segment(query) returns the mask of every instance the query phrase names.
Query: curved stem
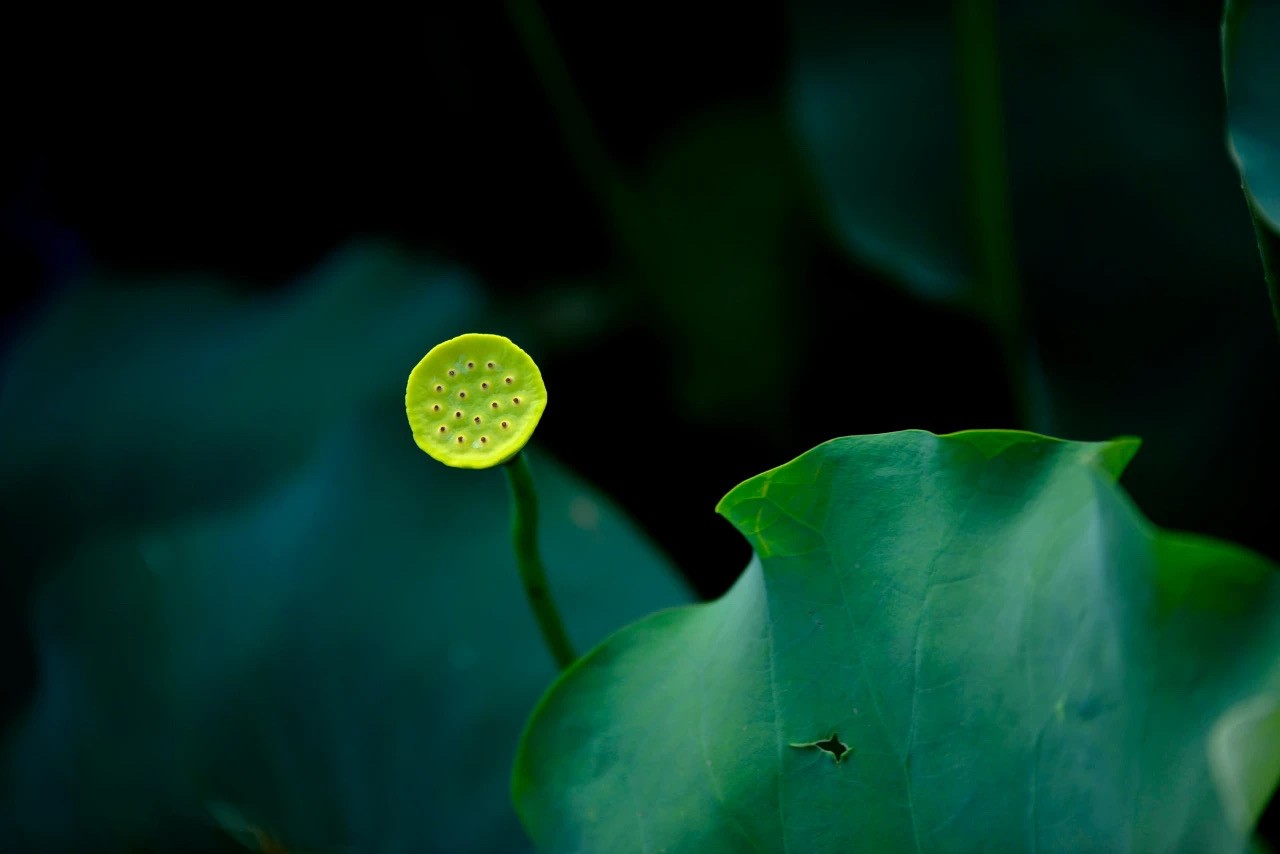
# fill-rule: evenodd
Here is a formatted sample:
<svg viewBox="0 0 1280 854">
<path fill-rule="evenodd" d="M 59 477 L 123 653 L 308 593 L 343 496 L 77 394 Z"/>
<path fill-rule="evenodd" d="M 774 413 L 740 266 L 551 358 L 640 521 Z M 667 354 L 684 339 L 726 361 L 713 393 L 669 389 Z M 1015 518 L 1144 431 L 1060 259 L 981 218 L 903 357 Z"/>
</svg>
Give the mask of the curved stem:
<svg viewBox="0 0 1280 854">
<path fill-rule="evenodd" d="M 626 191 L 619 169 L 609 154 L 567 67 L 560 49 L 537 0 L 508 0 L 506 6 L 512 23 L 554 112 L 573 162 L 602 210 L 620 222 L 625 219 Z"/>
<path fill-rule="evenodd" d="M 975 249 L 977 296 L 998 336 L 1024 427 L 1034 430 L 1038 426 L 1031 399 L 1027 361 L 1031 355 L 1025 327 L 1024 309 L 1014 242 L 996 26 L 995 0 L 954 0 L 963 139 L 969 194 L 969 217 Z"/>
<path fill-rule="evenodd" d="M 528 600 L 549 650 L 562 670 L 575 660 L 576 656 L 550 592 L 543 563 L 538 552 L 537 537 L 538 510 L 535 485 L 524 452 L 519 452 L 502 467 L 507 474 L 512 504 L 512 539 L 520 574 Z"/>
</svg>

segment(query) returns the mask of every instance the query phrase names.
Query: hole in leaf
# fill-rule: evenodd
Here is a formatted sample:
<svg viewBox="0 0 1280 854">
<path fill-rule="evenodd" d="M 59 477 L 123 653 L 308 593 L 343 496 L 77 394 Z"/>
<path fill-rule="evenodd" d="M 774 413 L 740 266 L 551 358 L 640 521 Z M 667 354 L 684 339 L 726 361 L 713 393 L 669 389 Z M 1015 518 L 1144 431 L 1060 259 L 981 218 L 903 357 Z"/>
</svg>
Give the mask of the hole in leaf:
<svg viewBox="0 0 1280 854">
<path fill-rule="evenodd" d="M 833 733 L 830 739 L 818 742 L 813 745 L 822 751 L 830 753 L 838 763 L 845 754 L 849 752 L 848 746 L 839 740 L 837 734 Z"/>
<path fill-rule="evenodd" d="M 839 739 L 838 734 L 834 733 L 829 738 L 813 742 L 799 743 L 792 743 L 791 746 L 797 748 L 816 748 L 832 756 L 834 761 L 838 763 L 853 752 L 850 747 Z"/>
</svg>

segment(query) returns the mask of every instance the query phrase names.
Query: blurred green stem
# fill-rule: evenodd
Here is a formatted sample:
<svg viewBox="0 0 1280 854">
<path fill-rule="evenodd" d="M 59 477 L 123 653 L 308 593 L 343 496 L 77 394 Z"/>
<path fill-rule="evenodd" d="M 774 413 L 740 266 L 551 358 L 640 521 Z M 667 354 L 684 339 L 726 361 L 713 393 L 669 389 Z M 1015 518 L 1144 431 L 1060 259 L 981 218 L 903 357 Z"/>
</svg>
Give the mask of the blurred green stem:
<svg viewBox="0 0 1280 854">
<path fill-rule="evenodd" d="M 529 602 L 549 650 L 561 669 L 565 668 L 577 658 L 549 589 L 545 569 L 538 551 L 537 536 L 538 511 L 535 485 L 524 452 L 519 452 L 502 467 L 507 474 L 512 504 L 512 539 L 521 578 Z"/>
<path fill-rule="evenodd" d="M 976 254 L 976 293 L 985 315 L 990 318 L 1000 343 L 1024 426 L 1035 427 L 1030 407 L 1029 379 L 1030 344 L 1024 330 L 1024 312 L 1015 251 L 1005 144 L 1005 135 L 994 0 L 954 0 L 960 97 L 962 110 L 964 152 L 969 194 L 969 217 Z"/>
<path fill-rule="evenodd" d="M 575 86 L 554 37 L 536 0 L 508 0 L 506 9 L 555 114 L 574 163 L 601 208 L 614 219 L 616 225 L 624 231 L 630 210 L 628 190 L 618 168 L 608 154 L 603 143 Z M 625 232 L 621 237 L 626 240 L 628 236 Z"/>
</svg>

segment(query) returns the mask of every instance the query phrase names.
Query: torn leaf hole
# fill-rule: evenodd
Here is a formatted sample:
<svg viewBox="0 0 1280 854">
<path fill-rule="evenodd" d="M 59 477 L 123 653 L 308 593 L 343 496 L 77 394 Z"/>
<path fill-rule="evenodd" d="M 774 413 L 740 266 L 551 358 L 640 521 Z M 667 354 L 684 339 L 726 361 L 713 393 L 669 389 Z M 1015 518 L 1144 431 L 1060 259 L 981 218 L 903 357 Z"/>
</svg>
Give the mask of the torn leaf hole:
<svg viewBox="0 0 1280 854">
<path fill-rule="evenodd" d="M 803 743 L 793 743 L 789 746 L 797 748 L 816 748 L 832 756 L 834 761 L 838 763 L 852 753 L 848 745 L 840 740 L 837 733 L 833 733 L 828 739 Z"/>
<path fill-rule="evenodd" d="M 838 739 L 838 735 L 833 733 L 829 740 L 817 742 L 814 746 L 823 751 L 830 753 L 834 758 L 838 763 L 849 751 L 849 747 Z"/>
</svg>

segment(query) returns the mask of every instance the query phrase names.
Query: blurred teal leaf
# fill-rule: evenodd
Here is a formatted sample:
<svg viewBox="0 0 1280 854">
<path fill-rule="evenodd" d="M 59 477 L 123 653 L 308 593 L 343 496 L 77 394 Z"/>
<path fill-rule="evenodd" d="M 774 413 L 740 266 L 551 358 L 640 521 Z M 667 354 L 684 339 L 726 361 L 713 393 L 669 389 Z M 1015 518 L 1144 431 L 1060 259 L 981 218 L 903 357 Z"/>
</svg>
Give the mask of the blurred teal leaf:
<svg viewBox="0 0 1280 854">
<path fill-rule="evenodd" d="M 850 252 L 926 297 L 963 301 L 973 272 L 965 217 L 958 86 L 952 47 L 950 16 L 884 12 L 882 7 L 832 4 L 804 0 L 790 5 L 792 48 L 790 95 L 793 121 L 812 163 L 837 236 Z"/>
<path fill-rule="evenodd" d="M 0 373 L 0 479 L 5 513 L 76 529 L 144 520 L 240 499 L 297 468 L 335 420 L 385 394 L 414 352 L 431 347 L 431 329 L 453 330 L 479 311 L 480 297 L 459 270 L 412 258 L 384 244 L 359 244 L 343 250 L 289 288 L 249 301 L 211 278 L 133 280 L 116 277 L 90 282 L 52 304 L 16 345 Z"/>
<path fill-rule="evenodd" d="M 61 548 L 46 551 L 32 588 L 30 621 L 38 656 L 38 691 L 0 753 L 0 848 L 7 850 L 189 850 L 210 845 L 227 830 L 227 815 L 296 851 L 511 851 L 527 847 L 509 801 L 509 769 L 521 724 L 555 670 L 524 602 L 507 538 L 509 511 L 501 473 L 452 471 L 429 460 L 415 447 L 403 414 L 404 378 L 432 343 L 483 323 L 478 292 L 463 273 L 368 245 L 342 253 L 324 269 L 266 303 L 184 283 L 142 291 L 101 282 L 70 293 L 28 337 L 8 368 L 8 400 L 35 401 L 54 421 L 55 442 L 15 404 L 4 410 L 5 468 L 41 491 L 39 531 L 60 527 Z M 588 646 L 625 621 L 690 597 L 664 560 L 609 503 L 543 455 L 531 459 L 541 490 L 543 546 L 551 581 L 575 641 Z M 96 437 L 74 429 L 86 410 L 118 414 Z M 76 364 L 87 371 L 61 403 L 58 384 Z M 9 520 L 6 534 L 34 537 Z M 61 499 L 71 505 L 63 516 L 50 509 Z M 93 488 L 80 497 L 82 471 Z"/>
<path fill-rule="evenodd" d="M 1240 174 L 1250 213 L 1253 219 L 1276 318 L 1280 325 L 1280 82 L 1280 59 L 1275 45 L 1280 44 L 1280 3 L 1275 0 L 1227 0 L 1223 22 L 1223 70 L 1227 99 L 1229 147 Z"/>
<path fill-rule="evenodd" d="M 635 181 L 611 157 L 574 82 L 552 30 L 536 1 L 508 2 L 507 11 L 557 119 L 566 148 L 601 214 L 609 220 L 625 261 L 630 307 L 664 331 L 670 351 L 666 380 L 677 392 L 683 413 L 707 425 L 720 425 L 723 413 L 764 388 L 779 388 L 788 360 L 794 360 L 803 343 L 795 332 L 808 306 L 789 269 L 799 231 L 794 224 L 809 203 L 810 186 L 777 106 L 763 101 L 716 109 L 676 128 L 654 154 Z M 784 432 L 790 407 L 780 406 L 762 424 L 777 434 Z M 644 371 L 632 378 L 637 385 L 655 382 L 654 365 L 646 362 Z"/>
<path fill-rule="evenodd" d="M 1029 283 L 1066 281 L 1078 290 L 1116 281 L 1131 290 L 1156 278 L 1188 278 L 1186 266 L 1221 273 L 1242 267 L 1236 250 L 1245 243 L 1214 217 L 1230 203 L 1219 139 L 1200 117 L 1216 109 L 1219 92 L 1199 78 L 1188 58 L 1208 57 L 1208 47 L 1188 18 L 1153 18 L 1146 9 L 1091 1 L 1066 7 L 1031 3 L 1001 4 L 996 44 L 1003 83 L 1017 243 Z M 972 252 L 965 188 L 958 62 L 952 3 L 935 2 L 911 7 L 861 6 L 835 11 L 817 0 L 800 0 L 790 6 L 791 60 L 788 91 L 792 120 L 838 234 L 855 255 L 885 270 L 922 295 L 967 301 L 974 295 Z"/>
<path fill-rule="evenodd" d="M 1236 546 L 1156 529 L 1140 515 L 1114 481 L 1138 447 L 1135 440 L 1075 444 L 1017 432 L 979 431 L 943 436 L 914 432 L 837 439 L 738 486 L 718 509 L 751 543 L 757 555 L 730 593 L 713 603 L 658 613 L 614 635 L 563 675 L 540 702 L 522 742 L 513 781 L 517 808 L 537 846 L 546 850 L 1131 850 L 1239 850 L 1277 778 L 1280 735 L 1273 724 L 1249 727 L 1249 739 L 1219 734 L 1220 725 L 1239 731 L 1242 703 L 1273 709 L 1280 656 L 1280 579 L 1267 561 Z M 829 749 L 836 738 L 851 751 L 837 762 Z"/>
<path fill-rule="evenodd" d="M 789 362 L 804 344 L 799 333 L 806 309 L 805 289 L 790 277 L 797 238 L 796 217 L 807 202 L 808 186 L 781 117 L 762 106 L 744 106 L 711 114 L 678 130 L 656 154 L 643 183 L 643 191 L 631 197 L 641 251 L 637 252 L 638 283 L 664 329 L 671 330 L 672 383 L 679 391 L 682 411 L 695 419 L 717 423 L 725 411 L 756 395 L 761 387 L 778 388 L 783 384 Z M 787 407 L 778 407 L 769 420 L 780 429 L 787 419 Z"/>
<path fill-rule="evenodd" d="M 1159 15 L 1139 3 L 1000 3 L 997 29 L 1016 246 L 1028 328 L 1038 358 L 1027 371 L 1036 429 L 1072 436 L 1143 435 L 1147 451 L 1136 461 L 1128 483 L 1155 519 L 1236 530 L 1254 502 L 1253 473 L 1221 461 L 1245 453 L 1269 471 L 1279 459 L 1274 441 L 1274 330 L 1263 313 L 1253 243 L 1217 122 L 1204 119 L 1222 112 L 1218 45 L 1193 14 Z M 791 52 L 787 91 L 793 125 L 839 238 L 854 256 L 888 272 L 913 292 L 977 310 L 965 204 L 953 3 L 848 5 L 837 10 L 819 0 L 798 0 L 788 6 Z M 903 340 L 903 358 L 913 357 L 919 342 Z M 1205 494 L 1221 496 L 1211 507 L 1198 498 Z"/>
</svg>

